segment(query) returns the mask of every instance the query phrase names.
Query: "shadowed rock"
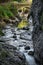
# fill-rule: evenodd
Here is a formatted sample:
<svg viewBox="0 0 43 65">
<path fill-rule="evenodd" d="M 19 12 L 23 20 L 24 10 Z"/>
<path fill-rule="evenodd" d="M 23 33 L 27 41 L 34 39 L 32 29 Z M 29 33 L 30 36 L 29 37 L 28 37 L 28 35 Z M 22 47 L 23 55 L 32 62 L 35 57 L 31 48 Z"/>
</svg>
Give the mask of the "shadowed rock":
<svg viewBox="0 0 43 65">
<path fill-rule="evenodd" d="M 26 46 L 25 49 L 26 50 L 30 50 L 30 46 Z"/>
<path fill-rule="evenodd" d="M 29 55 L 33 56 L 34 55 L 34 51 L 29 51 L 28 54 Z"/>
<path fill-rule="evenodd" d="M 34 52 L 34 56 L 36 60 L 38 60 L 40 65 L 43 65 L 43 30 L 41 29 L 43 24 L 43 22 L 41 23 L 40 17 L 41 17 L 43 10 L 43 1 L 41 0 L 33 0 L 32 9 L 31 10 L 31 14 L 33 18 L 33 23 L 34 27 L 33 32 L 33 40 Z"/>
<path fill-rule="evenodd" d="M 5 44 L 0 43 L 0 65 L 26 65 L 27 64 L 26 61 L 24 54 L 23 54 L 17 50 L 17 48 L 13 46 Z"/>
</svg>

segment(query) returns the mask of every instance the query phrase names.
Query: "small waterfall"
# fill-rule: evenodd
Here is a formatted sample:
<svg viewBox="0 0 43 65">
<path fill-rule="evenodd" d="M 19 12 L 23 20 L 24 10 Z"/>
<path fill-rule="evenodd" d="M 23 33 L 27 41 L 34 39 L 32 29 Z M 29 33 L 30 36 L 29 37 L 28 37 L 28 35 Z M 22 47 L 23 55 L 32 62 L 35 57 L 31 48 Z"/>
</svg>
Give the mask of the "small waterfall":
<svg viewBox="0 0 43 65">
<path fill-rule="evenodd" d="M 30 25 L 29 28 L 29 30 L 23 30 L 25 29 L 17 30 L 19 29 L 12 27 L 14 26 L 7 25 L 5 29 L 2 31 L 5 33 L 5 37 L 4 35 L 1 39 L 5 41 L 6 44 L 9 44 L 17 47 L 20 52 L 24 53 L 25 56 L 27 61 L 28 65 L 37 65 L 35 61 L 34 56 L 32 56 L 27 53 L 30 51 L 34 51 L 33 46 L 32 36 L 33 26 L 32 21 L 32 17 L 30 16 L 29 20 L 28 20 Z M 25 48 L 26 46 L 29 46 L 31 48 L 27 50 L 25 50 Z"/>
</svg>

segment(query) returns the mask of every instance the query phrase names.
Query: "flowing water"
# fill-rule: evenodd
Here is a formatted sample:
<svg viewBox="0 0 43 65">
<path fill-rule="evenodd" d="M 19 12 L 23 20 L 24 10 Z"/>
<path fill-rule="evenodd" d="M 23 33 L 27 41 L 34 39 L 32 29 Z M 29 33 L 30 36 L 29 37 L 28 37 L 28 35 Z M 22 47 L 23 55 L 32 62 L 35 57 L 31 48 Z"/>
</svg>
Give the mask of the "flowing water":
<svg viewBox="0 0 43 65">
<path fill-rule="evenodd" d="M 20 52 L 24 53 L 25 56 L 28 63 L 28 65 L 37 65 L 34 59 L 35 58 L 27 53 L 30 51 L 34 51 L 33 45 L 32 36 L 33 26 L 31 25 L 29 26 L 29 30 L 21 29 L 16 28 L 10 24 L 6 25 L 5 29 L 3 29 L 4 34 L 5 32 L 5 36 L 0 37 L 0 40 L 4 41 L 4 43 L 12 45 L 17 47 L 17 48 Z M 29 50 L 25 50 L 26 45 L 27 46 L 30 46 L 30 49 Z"/>
</svg>

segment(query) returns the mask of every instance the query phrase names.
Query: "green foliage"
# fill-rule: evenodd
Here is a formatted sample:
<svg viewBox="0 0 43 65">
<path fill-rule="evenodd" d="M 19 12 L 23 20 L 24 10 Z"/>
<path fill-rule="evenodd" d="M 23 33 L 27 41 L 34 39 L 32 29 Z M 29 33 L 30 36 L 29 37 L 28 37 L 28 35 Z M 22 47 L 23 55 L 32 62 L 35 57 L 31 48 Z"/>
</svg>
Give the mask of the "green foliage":
<svg viewBox="0 0 43 65">
<path fill-rule="evenodd" d="M 8 56 L 8 52 L 3 49 L 1 51 L 0 58 L 2 59 L 7 57 Z"/>
<path fill-rule="evenodd" d="M 9 10 L 15 15 L 17 15 L 17 9 L 13 4 L 9 6 Z"/>
<path fill-rule="evenodd" d="M 10 17 L 14 17 L 14 12 L 16 13 L 15 11 L 17 10 L 15 8 L 11 8 L 11 5 L 7 5 L 7 6 L 0 6 L 0 18 L 6 18 L 6 19 L 9 19 Z M 10 8 L 9 8 L 10 7 Z M 14 12 L 13 12 L 14 11 Z"/>
<path fill-rule="evenodd" d="M 22 20 L 18 25 L 18 28 L 23 28 L 29 25 L 29 24 L 26 20 Z"/>
<path fill-rule="evenodd" d="M 21 2 L 22 1 L 22 2 L 26 0 L 1 0 L 0 0 L 0 2 L 5 2 L 12 1 L 16 1 Z"/>
<path fill-rule="evenodd" d="M 13 4 L 9 3 L 6 4 L 8 5 L 2 6 L 0 4 L 0 18 L 4 18 L 9 19 L 11 17 L 15 17 L 13 16 L 17 14 L 17 9 Z M 11 0 L 12 1 L 21 2 L 25 2 L 25 0 Z M 5 0 L 6 1 L 8 0 Z M 3 0 L 2 0 L 2 1 L 3 1 Z M 9 0 L 9 1 L 10 1 L 10 0 Z"/>
<path fill-rule="evenodd" d="M 15 1 L 21 2 L 21 0 L 12 0 Z"/>
<path fill-rule="evenodd" d="M 13 1 L 24 2 L 27 0 L 13 0 Z"/>
<path fill-rule="evenodd" d="M 21 2 L 25 2 L 27 0 L 21 0 Z"/>
</svg>

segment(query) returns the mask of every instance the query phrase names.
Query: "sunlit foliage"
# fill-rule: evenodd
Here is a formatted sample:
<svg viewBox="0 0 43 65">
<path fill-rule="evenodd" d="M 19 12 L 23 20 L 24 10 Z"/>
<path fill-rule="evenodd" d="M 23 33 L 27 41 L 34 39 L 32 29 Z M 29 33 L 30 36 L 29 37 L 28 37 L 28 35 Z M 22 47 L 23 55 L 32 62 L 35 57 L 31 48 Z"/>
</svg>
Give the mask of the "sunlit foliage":
<svg viewBox="0 0 43 65">
<path fill-rule="evenodd" d="M 29 23 L 25 20 L 23 20 L 18 24 L 18 28 L 22 28 L 27 26 L 28 24 Z"/>
</svg>

